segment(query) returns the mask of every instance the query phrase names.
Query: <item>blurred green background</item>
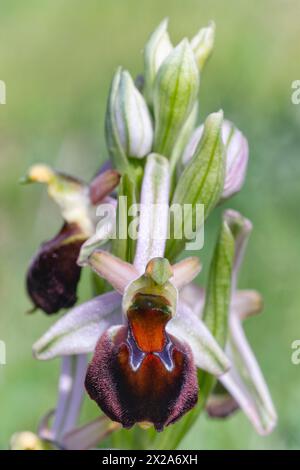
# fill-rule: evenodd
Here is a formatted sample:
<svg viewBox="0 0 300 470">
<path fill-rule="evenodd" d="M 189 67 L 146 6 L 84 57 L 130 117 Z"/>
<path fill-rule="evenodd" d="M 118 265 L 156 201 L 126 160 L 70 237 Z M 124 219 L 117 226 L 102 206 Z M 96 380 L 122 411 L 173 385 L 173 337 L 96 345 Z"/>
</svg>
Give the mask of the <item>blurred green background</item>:
<svg viewBox="0 0 300 470">
<path fill-rule="evenodd" d="M 257 449 L 300 448 L 300 367 L 291 363 L 291 342 L 300 338 L 300 211 L 300 106 L 291 104 L 291 82 L 300 78 L 299 45 L 300 2 L 296 0 L 184 0 L 113 0 L 68 0 L 28 1 L 0 0 L 0 79 L 7 83 L 7 104 L 0 106 L 0 296 L 0 339 L 7 343 L 7 364 L 0 366 L 0 448 L 7 448 L 12 432 L 27 429 L 35 430 L 40 417 L 55 404 L 56 386 L 59 364 L 58 359 L 48 363 L 36 362 L 31 355 L 31 345 L 54 320 L 38 312 L 33 315 L 25 314 L 30 306 L 24 287 L 24 275 L 30 258 L 42 240 L 51 238 L 57 231 L 62 221 L 41 187 L 20 187 L 17 183 L 19 178 L 33 162 L 44 161 L 89 179 L 106 157 L 103 128 L 106 99 L 111 78 L 120 63 L 135 75 L 142 70 L 142 48 L 149 34 L 165 16 L 169 16 L 171 37 L 175 44 L 185 35 L 190 37 L 211 19 L 215 20 L 217 28 L 215 52 L 202 77 L 201 100 L 201 120 L 207 114 L 222 107 L 226 117 L 233 120 L 249 137 L 250 161 L 247 181 L 242 192 L 227 205 L 241 211 L 253 221 L 254 227 L 239 286 L 255 288 L 262 292 L 265 300 L 263 315 L 250 319 L 245 328 L 270 386 L 279 417 L 278 427 L 271 436 L 258 437 L 241 412 L 226 421 L 210 421 L 203 415 L 182 442 L 182 449 Z M 207 266 L 215 236 L 215 228 L 217 214 L 206 226 L 206 244 L 201 256 Z M 81 288 L 81 299 L 90 296 L 85 274 Z M 90 402 L 85 407 L 85 416 L 97 414 L 96 406 Z"/>
</svg>

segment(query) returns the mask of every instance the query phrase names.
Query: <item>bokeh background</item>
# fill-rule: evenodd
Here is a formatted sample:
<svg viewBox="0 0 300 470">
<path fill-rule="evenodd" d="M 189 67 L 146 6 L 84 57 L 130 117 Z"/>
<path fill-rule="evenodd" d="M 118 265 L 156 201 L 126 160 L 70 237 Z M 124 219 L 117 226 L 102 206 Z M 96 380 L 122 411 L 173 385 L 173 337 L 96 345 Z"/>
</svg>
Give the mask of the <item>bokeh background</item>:
<svg viewBox="0 0 300 470">
<path fill-rule="evenodd" d="M 227 204 L 243 213 L 253 221 L 254 227 L 239 286 L 255 288 L 263 293 L 265 306 L 263 314 L 248 321 L 246 329 L 270 386 L 279 417 L 278 427 L 271 436 L 258 437 L 241 412 L 226 421 L 210 421 L 203 414 L 182 442 L 181 447 L 189 449 L 292 449 L 300 447 L 300 367 L 291 363 L 291 341 L 300 338 L 300 209 L 300 106 L 291 104 L 291 82 L 300 78 L 299 33 L 300 1 L 292 0 L 143 0 L 68 0 L 28 1 L 0 0 L 0 79 L 7 83 L 7 104 L 0 106 L 0 337 L 7 344 L 7 364 L 0 366 L 0 448 L 7 448 L 11 434 L 16 431 L 27 429 L 35 430 L 40 417 L 55 404 L 59 360 L 42 364 L 31 357 L 31 345 L 54 320 L 38 312 L 31 315 L 25 313 L 31 307 L 24 288 L 24 275 L 30 258 L 42 240 L 50 238 L 58 231 L 61 221 L 55 207 L 47 199 L 42 187 L 20 187 L 17 180 L 33 162 L 42 161 L 89 179 L 106 157 L 103 128 L 106 99 L 112 75 L 120 63 L 135 75 L 142 70 L 142 48 L 150 33 L 165 16 L 170 16 L 170 31 L 174 44 L 186 35 L 190 37 L 211 19 L 215 20 L 217 27 L 215 52 L 202 77 L 200 121 L 208 113 L 223 107 L 227 119 L 232 119 L 250 139 L 250 161 L 247 181 L 242 192 Z M 206 243 L 200 255 L 206 267 L 214 241 L 218 212 L 206 226 Z M 90 295 L 86 273 L 80 288 L 81 301 Z M 84 408 L 84 417 L 98 414 L 95 405 L 89 401 Z M 207 268 L 199 279 L 204 281 Z"/>
</svg>

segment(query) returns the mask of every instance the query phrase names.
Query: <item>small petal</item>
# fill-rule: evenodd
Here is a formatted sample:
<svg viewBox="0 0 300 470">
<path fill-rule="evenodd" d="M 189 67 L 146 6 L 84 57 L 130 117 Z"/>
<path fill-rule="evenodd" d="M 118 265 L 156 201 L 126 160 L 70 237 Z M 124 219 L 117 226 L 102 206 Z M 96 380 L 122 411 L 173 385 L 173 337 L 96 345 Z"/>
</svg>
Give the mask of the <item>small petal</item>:
<svg viewBox="0 0 300 470">
<path fill-rule="evenodd" d="M 81 269 L 76 263 L 77 258 L 82 244 L 86 236 L 76 224 L 65 224 L 57 236 L 51 240 L 42 244 L 39 250 L 33 259 L 28 270 L 26 280 L 28 293 L 33 302 L 36 307 L 41 309 L 48 314 L 56 313 L 62 308 L 67 308 L 73 306 L 77 299 L 76 293 L 77 287 L 80 277 Z"/>
<path fill-rule="evenodd" d="M 98 204 L 107 196 L 118 186 L 120 179 L 120 175 L 115 169 L 109 169 L 97 175 L 91 182 L 89 187 L 91 203 L 95 205 Z"/>
<path fill-rule="evenodd" d="M 257 291 L 253 290 L 241 290 L 239 291 L 235 291 L 233 295 L 232 306 L 232 313 L 240 318 L 240 320 L 244 320 L 250 316 L 258 314 L 262 310 L 263 306 L 263 300 L 261 295 Z"/>
<path fill-rule="evenodd" d="M 172 266 L 173 276 L 172 283 L 179 289 L 191 283 L 199 273 L 201 270 L 201 263 L 197 257 L 189 257 L 177 263 Z"/>
<path fill-rule="evenodd" d="M 203 322 L 195 316 L 192 310 L 185 304 L 179 301 L 177 315 L 171 320 L 167 326 L 167 331 L 171 334 L 183 340 L 191 347 L 193 354 L 196 366 L 214 375 L 219 376 L 225 373 L 230 368 L 230 363 L 227 357 L 210 332 Z"/>
<path fill-rule="evenodd" d="M 112 255 L 108 252 L 104 251 L 98 251 L 93 253 L 90 257 L 87 262 L 90 267 L 99 275 L 108 281 L 119 293 L 123 294 L 127 286 L 134 280 L 138 277 L 138 273 L 134 266 Z"/>
<path fill-rule="evenodd" d="M 58 356 L 87 353 L 93 351 L 97 341 L 102 333 L 112 325 L 117 324 L 122 322 L 121 309 L 121 296 L 114 292 L 110 292 L 93 299 L 78 306 L 65 315 L 54 324 L 49 329 L 33 346 L 33 352 L 35 357 L 42 360 L 47 360 Z"/>
</svg>

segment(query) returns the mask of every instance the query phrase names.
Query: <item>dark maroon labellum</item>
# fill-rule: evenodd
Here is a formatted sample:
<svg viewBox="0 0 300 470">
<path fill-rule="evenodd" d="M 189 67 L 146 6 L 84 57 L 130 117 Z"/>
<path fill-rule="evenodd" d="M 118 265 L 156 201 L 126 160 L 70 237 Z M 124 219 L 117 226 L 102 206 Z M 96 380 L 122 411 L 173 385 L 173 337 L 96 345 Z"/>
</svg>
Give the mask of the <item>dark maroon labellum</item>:
<svg viewBox="0 0 300 470">
<path fill-rule="evenodd" d="M 156 296 L 137 294 L 131 307 L 128 312 L 128 326 L 121 326 L 116 330 L 109 330 L 103 334 L 97 345 L 93 359 L 89 366 L 86 378 L 86 387 L 89 394 L 112 420 L 119 422 L 125 427 L 130 427 L 136 423 L 146 421 L 153 423 L 157 431 L 162 431 L 164 426 L 171 424 L 192 408 L 197 403 L 198 387 L 196 373 L 191 350 L 188 346 L 166 332 L 165 327 L 171 316 L 168 304 L 164 298 Z"/>
<path fill-rule="evenodd" d="M 51 240 L 42 244 L 39 250 L 32 260 L 27 273 L 27 277 L 26 281 L 28 294 L 36 307 L 41 309 L 48 314 L 56 313 L 63 308 L 68 308 L 74 305 L 77 299 L 76 292 L 77 287 L 80 277 L 81 269 L 76 262 L 79 254 L 80 248 L 85 239 L 82 235 L 80 228 L 75 224 L 69 224 L 65 223 L 58 235 Z"/>
</svg>

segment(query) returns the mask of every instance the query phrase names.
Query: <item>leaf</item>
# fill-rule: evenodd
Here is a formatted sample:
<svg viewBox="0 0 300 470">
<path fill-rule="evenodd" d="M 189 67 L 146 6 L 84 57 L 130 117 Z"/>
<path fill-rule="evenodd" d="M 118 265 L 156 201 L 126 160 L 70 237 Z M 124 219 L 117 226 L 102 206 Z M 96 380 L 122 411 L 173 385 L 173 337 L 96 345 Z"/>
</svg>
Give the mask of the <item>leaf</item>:
<svg viewBox="0 0 300 470">
<path fill-rule="evenodd" d="M 177 313 L 175 317 L 167 324 L 167 331 L 171 334 L 182 339 L 191 347 L 195 363 L 198 368 L 208 371 L 212 374 L 219 376 L 225 373 L 230 368 L 230 363 L 222 349 L 217 342 L 205 324 L 198 318 L 195 315 L 189 307 L 183 303 L 179 302 Z"/>
</svg>

